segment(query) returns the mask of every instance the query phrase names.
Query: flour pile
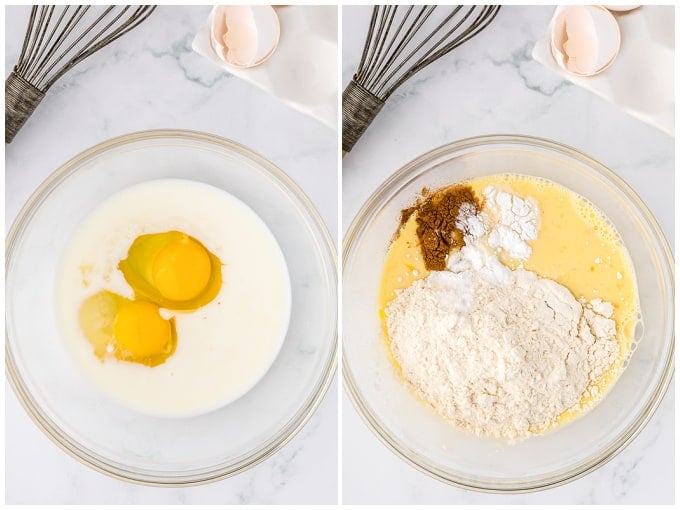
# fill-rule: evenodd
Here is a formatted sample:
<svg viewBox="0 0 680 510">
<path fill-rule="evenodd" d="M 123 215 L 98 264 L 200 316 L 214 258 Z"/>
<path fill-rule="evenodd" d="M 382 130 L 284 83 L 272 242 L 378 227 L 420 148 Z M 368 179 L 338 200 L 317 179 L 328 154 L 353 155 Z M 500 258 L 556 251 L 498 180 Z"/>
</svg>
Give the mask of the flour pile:
<svg viewBox="0 0 680 510">
<path fill-rule="evenodd" d="M 517 439 L 546 430 L 565 410 L 578 409 L 582 396 L 597 390 L 593 384 L 611 365 L 619 354 L 612 304 L 603 301 L 579 302 L 566 287 L 523 269 L 512 270 L 499 261 L 492 246 L 492 235 L 503 240 L 503 248 L 510 252 L 527 254 L 527 240 L 535 239 L 538 217 L 530 203 L 520 204 L 511 197 L 502 199 L 501 212 L 486 211 L 460 218 L 462 222 L 470 222 L 468 244 L 448 257 L 448 271 L 435 271 L 400 292 L 386 309 L 388 331 L 393 353 L 405 377 L 421 397 L 432 405 L 438 413 L 462 427 L 479 435 Z M 511 216 L 513 203 L 522 214 Z"/>
</svg>

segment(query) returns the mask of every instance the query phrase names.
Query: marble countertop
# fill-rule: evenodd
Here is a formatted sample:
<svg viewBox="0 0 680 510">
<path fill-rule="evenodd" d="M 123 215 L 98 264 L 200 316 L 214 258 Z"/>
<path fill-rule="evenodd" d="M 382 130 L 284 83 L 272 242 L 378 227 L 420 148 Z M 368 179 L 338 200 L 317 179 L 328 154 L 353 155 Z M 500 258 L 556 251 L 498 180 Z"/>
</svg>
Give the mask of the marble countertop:
<svg viewBox="0 0 680 510">
<path fill-rule="evenodd" d="M 191 50 L 192 37 L 207 17 L 211 7 L 180 7 L 162 6 L 142 26 L 78 65 L 51 89 L 40 106 L 6 150 L 6 231 L 31 193 L 58 166 L 86 148 L 110 138 L 130 132 L 159 128 L 178 128 L 205 131 L 238 141 L 264 156 L 288 173 L 303 189 L 321 213 L 333 238 L 337 238 L 337 133 L 315 120 L 289 108 L 268 94 L 228 74 Z M 312 419 L 287 445 L 266 461 L 237 476 L 204 486 L 176 489 L 145 487 L 116 480 L 87 468 L 59 449 L 38 429 L 25 412 L 6 381 L 5 386 L 5 497 L 7 503 L 290 503 L 334 503 L 337 499 L 337 426 L 338 384 L 335 380 Z M 7 7 L 5 22 L 5 71 L 8 75 L 19 54 L 29 13 L 29 7 Z"/>
<path fill-rule="evenodd" d="M 393 95 L 361 140 L 343 160 L 342 217 L 344 232 L 365 200 L 391 174 L 412 159 L 436 147 L 466 137 L 498 133 L 534 135 L 573 146 L 613 169 L 638 192 L 657 218 L 672 246 L 674 234 L 674 140 L 664 133 L 633 118 L 602 99 L 560 78 L 531 58 L 532 47 L 546 29 L 554 8 L 505 6 L 489 30 L 414 77 Z M 342 430 L 343 440 L 343 503 L 483 503 L 488 504 L 585 503 L 673 503 L 674 495 L 674 386 L 672 382 L 663 402 L 641 434 L 620 454 L 597 471 L 562 487 L 532 494 L 506 496 L 477 493 L 445 485 L 415 470 L 389 451 L 364 424 L 345 394 L 343 398 Z M 343 7 L 343 49 L 342 67 L 343 85 L 348 83 L 359 61 L 370 14 L 369 7 Z"/>
</svg>

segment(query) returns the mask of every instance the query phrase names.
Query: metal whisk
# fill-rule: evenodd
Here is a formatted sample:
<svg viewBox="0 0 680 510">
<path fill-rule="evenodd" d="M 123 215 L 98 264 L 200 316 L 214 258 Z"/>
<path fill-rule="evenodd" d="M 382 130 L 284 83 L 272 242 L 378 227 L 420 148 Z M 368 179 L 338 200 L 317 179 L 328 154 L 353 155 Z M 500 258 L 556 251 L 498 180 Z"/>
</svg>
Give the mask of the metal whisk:
<svg viewBox="0 0 680 510">
<path fill-rule="evenodd" d="M 350 151 L 381 109 L 389 96 L 406 81 L 418 72 L 484 30 L 494 20 L 501 6 L 374 6 L 372 16 L 360 63 L 357 71 L 343 93 L 342 113 L 343 117 L 342 138 L 343 154 Z"/>
<path fill-rule="evenodd" d="M 19 59 L 6 81 L 6 116 L 5 137 L 6 143 L 10 143 L 43 98 L 48 89 L 64 74 L 77 64 L 139 25 L 154 11 L 155 6 L 103 6 L 44 5 L 32 7 L 27 29 Z"/>
</svg>

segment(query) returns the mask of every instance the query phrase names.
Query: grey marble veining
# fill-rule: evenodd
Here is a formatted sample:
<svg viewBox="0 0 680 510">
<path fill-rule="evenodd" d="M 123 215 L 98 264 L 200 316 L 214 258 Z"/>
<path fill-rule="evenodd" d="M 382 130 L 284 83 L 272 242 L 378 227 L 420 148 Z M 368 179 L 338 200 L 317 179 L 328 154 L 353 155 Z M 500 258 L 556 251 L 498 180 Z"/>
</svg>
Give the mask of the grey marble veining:
<svg viewBox="0 0 680 510">
<path fill-rule="evenodd" d="M 406 82 L 390 99 L 353 151 L 343 159 L 343 233 L 347 229 L 361 206 L 384 180 L 412 159 L 436 147 L 467 137 L 492 134 L 526 134 L 551 139 L 577 148 L 613 169 L 638 192 L 657 218 L 672 246 L 674 234 L 674 140 L 659 130 L 634 119 L 606 101 L 562 79 L 531 59 L 531 50 L 551 19 L 553 7 L 503 6 L 496 20 L 486 31 Z M 674 499 L 674 382 L 644 431 L 622 452 L 603 467 L 578 480 L 561 487 L 537 493 L 507 496 L 484 494 L 451 487 L 422 474 L 395 456 L 374 436 L 355 411 L 347 396 L 343 396 L 343 503 L 535 504 L 548 503 L 672 503 Z M 369 7 L 343 7 L 343 87 L 350 81 L 359 60 L 370 15 Z"/>
<path fill-rule="evenodd" d="M 161 6 L 143 25 L 75 67 L 48 92 L 46 98 L 6 150 L 6 231 L 30 195 L 53 170 L 83 150 L 109 138 L 135 131 L 158 128 L 192 129 L 212 133 L 237 141 L 274 162 L 294 179 L 316 206 L 334 239 L 337 235 L 337 134 L 313 119 L 291 109 L 263 91 L 225 73 L 191 50 L 191 40 L 210 12 L 209 6 L 183 7 Z M 9 384 L 5 383 L 6 464 L 5 493 L 7 503 L 146 503 L 150 504 L 251 503 L 334 503 L 337 499 L 337 424 L 338 386 L 334 380 L 319 408 L 302 430 L 276 454 L 252 469 L 234 477 L 204 486 L 178 489 L 160 489 L 121 482 L 87 468 L 59 449 L 35 426 L 17 400 Z M 5 73 L 9 74 L 20 50 L 29 11 L 28 7 L 6 7 L 6 40 Z"/>
</svg>

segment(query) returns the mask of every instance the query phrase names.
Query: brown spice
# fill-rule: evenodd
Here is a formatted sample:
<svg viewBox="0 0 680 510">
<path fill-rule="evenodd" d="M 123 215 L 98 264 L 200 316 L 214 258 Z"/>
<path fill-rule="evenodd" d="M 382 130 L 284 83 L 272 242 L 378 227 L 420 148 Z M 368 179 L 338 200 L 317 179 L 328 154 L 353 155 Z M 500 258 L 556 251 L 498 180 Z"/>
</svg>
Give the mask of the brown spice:
<svg viewBox="0 0 680 510">
<path fill-rule="evenodd" d="M 445 270 L 447 256 L 453 249 L 464 246 L 463 234 L 455 225 L 461 205 L 466 203 L 473 204 L 477 210 L 481 210 L 480 203 L 471 187 L 466 185 L 456 185 L 440 191 L 418 202 L 413 206 L 402 211 L 401 224 L 406 222 L 414 212 L 416 213 L 417 231 L 425 266 L 429 270 Z"/>
<path fill-rule="evenodd" d="M 412 206 L 402 210 L 401 213 L 401 217 L 399 227 L 395 233 L 395 239 L 402 227 L 418 209 L 430 195 L 432 195 L 431 191 L 427 187 L 423 187 L 420 193 L 420 195 Z"/>
</svg>

